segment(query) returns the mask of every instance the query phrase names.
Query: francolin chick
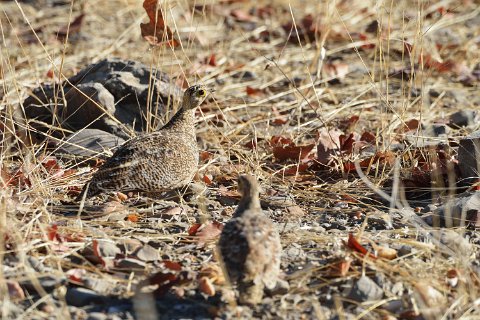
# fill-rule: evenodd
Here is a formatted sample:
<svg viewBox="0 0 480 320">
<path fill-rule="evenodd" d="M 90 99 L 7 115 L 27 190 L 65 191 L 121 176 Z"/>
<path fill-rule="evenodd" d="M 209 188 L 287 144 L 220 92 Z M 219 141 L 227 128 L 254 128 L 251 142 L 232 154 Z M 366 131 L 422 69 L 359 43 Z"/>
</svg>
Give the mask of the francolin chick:
<svg viewBox="0 0 480 320">
<path fill-rule="evenodd" d="M 191 181 L 196 172 L 199 159 L 199 153 L 196 138 L 194 111 L 205 99 L 208 91 L 205 87 L 197 85 L 189 88 L 185 91 L 180 109 L 171 119 L 168 123 L 159 130 L 146 134 L 140 135 L 128 141 L 117 149 L 113 155 L 105 162 L 93 176 L 90 182 L 86 184 L 78 199 L 82 198 L 86 191 L 86 199 L 104 192 L 113 191 L 127 192 L 132 191 L 141 191 L 154 193 L 171 190 L 185 186 Z"/>
<path fill-rule="evenodd" d="M 238 177 L 238 184 L 242 197 L 232 219 L 225 224 L 219 242 L 219 247 L 228 276 L 231 282 L 236 285 L 239 293 L 239 302 L 243 304 L 256 304 L 262 300 L 264 287 L 271 289 L 275 286 L 280 270 L 280 264 L 282 249 L 279 234 L 272 222 L 262 211 L 259 198 L 259 189 L 256 179 L 249 175 L 243 175 Z"/>
</svg>

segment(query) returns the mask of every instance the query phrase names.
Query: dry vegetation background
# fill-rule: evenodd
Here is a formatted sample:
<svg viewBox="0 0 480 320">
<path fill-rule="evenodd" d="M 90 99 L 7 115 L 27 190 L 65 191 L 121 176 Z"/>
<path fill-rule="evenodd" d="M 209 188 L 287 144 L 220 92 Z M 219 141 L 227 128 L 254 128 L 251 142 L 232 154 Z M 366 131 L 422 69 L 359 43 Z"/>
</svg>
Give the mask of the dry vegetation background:
<svg viewBox="0 0 480 320">
<path fill-rule="evenodd" d="M 1 58 L 0 69 L 1 154 L 0 227 L 0 302 L 2 318 L 85 318 L 110 313 L 109 317 L 131 318 L 226 317 L 349 319 L 474 319 L 480 317 L 479 238 L 475 231 L 476 217 L 470 223 L 441 216 L 434 209 L 470 186 L 460 183 L 456 150 L 459 139 L 480 128 L 478 123 L 452 128 L 450 115 L 458 111 L 479 109 L 480 7 L 477 1 L 196 1 L 162 1 L 163 25 L 156 35 L 170 37 L 163 44 L 151 46 L 140 34 L 140 23 L 149 21 L 141 1 L 31 1 L 0 1 Z M 34 88 L 45 82 L 59 84 L 89 64 L 111 57 L 134 60 L 164 72 L 181 88 L 200 82 L 216 90 L 197 114 L 201 162 L 195 182 L 200 185 L 201 194 L 167 203 L 147 198 L 99 199 L 91 209 L 101 217 L 77 218 L 78 206 L 72 199 L 96 167 L 57 158 L 45 142 L 30 143 L 28 121 L 22 121 L 22 102 Z M 290 287 L 266 297 L 263 304 L 250 308 L 236 307 L 223 289 L 228 288 L 214 254 L 215 240 L 238 200 L 235 183 L 238 173 L 254 173 L 263 185 L 262 202 L 266 213 L 278 224 L 284 249 L 282 268 Z M 445 129 L 446 135 L 428 134 L 432 127 Z"/>
</svg>

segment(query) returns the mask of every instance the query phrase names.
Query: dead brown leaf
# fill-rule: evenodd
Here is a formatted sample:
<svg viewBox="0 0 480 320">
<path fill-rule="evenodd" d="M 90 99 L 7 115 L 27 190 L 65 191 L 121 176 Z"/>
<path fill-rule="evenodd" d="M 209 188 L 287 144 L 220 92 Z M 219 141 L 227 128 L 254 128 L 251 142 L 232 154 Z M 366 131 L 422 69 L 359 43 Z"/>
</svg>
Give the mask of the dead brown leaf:
<svg viewBox="0 0 480 320">
<path fill-rule="evenodd" d="M 140 23 L 141 33 L 142 37 L 148 42 L 152 45 L 159 46 L 167 44 L 171 47 L 176 47 L 180 44 L 179 41 L 174 38 L 172 30 L 165 24 L 163 16 L 161 9 L 161 3 L 157 0 L 144 0 L 143 6 L 149 18 L 149 23 Z"/>
</svg>

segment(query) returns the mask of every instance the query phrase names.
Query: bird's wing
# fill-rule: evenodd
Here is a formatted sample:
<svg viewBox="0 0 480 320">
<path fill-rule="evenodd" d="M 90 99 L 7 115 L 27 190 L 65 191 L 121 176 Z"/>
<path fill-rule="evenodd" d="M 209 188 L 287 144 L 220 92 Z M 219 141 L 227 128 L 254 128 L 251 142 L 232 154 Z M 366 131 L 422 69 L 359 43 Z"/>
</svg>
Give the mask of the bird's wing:
<svg viewBox="0 0 480 320">
<path fill-rule="evenodd" d="M 171 157 L 178 148 L 174 149 L 172 141 L 165 135 L 158 132 L 156 135 L 152 134 L 140 136 L 128 141 L 114 152 L 115 153 L 102 165 L 92 178 L 91 187 L 97 188 L 104 191 L 121 189 L 126 190 L 128 189 L 132 191 L 137 190 L 137 186 L 131 184 L 130 175 L 139 173 L 146 166 L 160 165 L 161 160 Z"/>
<path fill-rule="evenodd" d="M 250 247 L 249 254 L 246 260 L 245 268 L 246 274 L 250 275 L 250 279 L 257 284 L 260 280 L 270 289 L 275 286 L 280 269 L 281 247 L 280 239 L 277 231 L 271 220 L 262 213 L 260 214 L 256 214 L 249 219 L 249 230 L 247 239 Z"/>
<path fill-rule="evenodd" d="M 226 223 L 223 229 L 219 242 L 219 246 L 226 269 L 227 268 L 230 279 L 233 282 L 238 282 L 243 278 L 245 262 L 249 251 L 247 240 L 244 233 L 244 224 L 242 218 L 233 218 Z"/>
</svg>

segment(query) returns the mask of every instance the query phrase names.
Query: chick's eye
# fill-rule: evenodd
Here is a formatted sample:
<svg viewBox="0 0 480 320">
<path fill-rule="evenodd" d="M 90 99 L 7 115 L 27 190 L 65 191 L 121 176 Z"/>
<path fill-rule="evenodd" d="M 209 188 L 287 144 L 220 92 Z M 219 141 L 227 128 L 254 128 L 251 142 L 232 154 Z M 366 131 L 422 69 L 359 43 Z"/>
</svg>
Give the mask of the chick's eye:
<svg viewBox="0 0 480 320">
<path fill-rule="evenodd" d="M 206 91 L 202 89 L 198 91 L 198 94 L 201 96 L 205 96 L 206 95 Z"/>
</svg>

